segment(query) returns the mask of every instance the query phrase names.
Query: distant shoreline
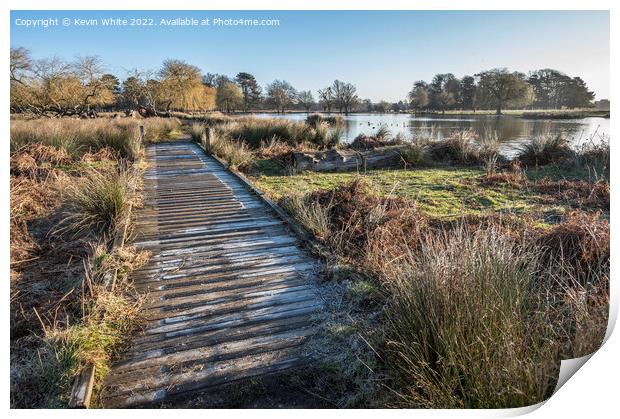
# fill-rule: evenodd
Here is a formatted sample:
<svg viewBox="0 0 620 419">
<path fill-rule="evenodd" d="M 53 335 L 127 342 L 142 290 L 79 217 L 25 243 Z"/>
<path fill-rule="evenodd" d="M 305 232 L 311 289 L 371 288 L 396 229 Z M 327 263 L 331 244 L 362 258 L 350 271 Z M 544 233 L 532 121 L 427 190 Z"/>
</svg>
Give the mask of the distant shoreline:
<svg viewBox="0 0 620 419">
<path fill-rule="evenodd" d="M 577 119 L 589 117 L 595 117 L 610 118 L 610 110 L 582 109 L 576 110 L 504 110 L 500 116 L 507 116 L 518 117 L 528 119 Z M 377 115 L 386 114 L 407 114 L 425 116 L 431 115 L 436 116 L 495 116 L 495 110 L 446 110 L 443 114 L 441 111 L 401 112 L 375 112 L 361 111 L 349 112 L 349 114 L 373 114 Z M 274 114 L 299 114 L 312 113 L 335 114 L 344 115 L 344 113 L 336 112 L 309 111 L 301 110 L 288 110 L 283 113 L 279 113 L 273 110 L 254 110 L 245 112 L 236 112 L 235 115 L 242 114 L 255 114 L 259 113 Z"/>
</svg>

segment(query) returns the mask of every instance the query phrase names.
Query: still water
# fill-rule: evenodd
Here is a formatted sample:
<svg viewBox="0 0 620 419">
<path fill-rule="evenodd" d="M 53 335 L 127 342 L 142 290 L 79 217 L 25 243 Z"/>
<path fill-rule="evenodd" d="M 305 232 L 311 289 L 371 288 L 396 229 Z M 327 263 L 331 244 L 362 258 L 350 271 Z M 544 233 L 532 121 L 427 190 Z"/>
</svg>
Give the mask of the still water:
<svg viewBox="0 0 620 419">
<path fill-rule="evenodd" d="M 564 120 L 528 119 L 510 116 L 481 115 L 477 116 L 446 116 L 437 115 L 429 116 L 417 116 L 406 114 L 351 114 L 344 117 L 346 121 L 345 132 L 343 142 L 350 142 L 360 134 L 372 135 L 382 126 L 386 126 L 394 136 L 400 132 L 410 138 L 421 138 L 440 139 L 450 135 L 455 131 L 466 130 L 471 130 L 480 138 L 495 136 L 500 141 L 502 153 L 506 155 L 514 155 L 522 143 L 535 136 L 549 134 L 549 135 L 562 134 L 569 138 L 573 144 L 578 145 L 592 138 L 596 142 L 609 139 L 610 129 L 610 119 L 597 117 Z M 307 113 L 274 114 L 270 113 L 262 113 L 254 115 L 258 117 L 282 118 L 290 120 L 305 120 Z"/>
</svg>

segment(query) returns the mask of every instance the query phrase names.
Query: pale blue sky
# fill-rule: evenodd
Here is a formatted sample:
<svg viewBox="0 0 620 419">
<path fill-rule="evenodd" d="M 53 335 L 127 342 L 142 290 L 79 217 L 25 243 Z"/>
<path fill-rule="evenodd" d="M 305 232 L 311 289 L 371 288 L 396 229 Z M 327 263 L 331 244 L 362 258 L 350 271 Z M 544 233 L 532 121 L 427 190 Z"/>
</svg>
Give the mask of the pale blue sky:
<svg viewBox="0 0 620 419">
<path fill-rule="evenodd" d="M 129 69 L 157 69 L 165 58 L 179 58 L 198 66 L 205 72 L 216 72 L 233 76 L 240 71 L 253 72 L 262 86 L 276 78 L 285 79 L 298 89 L 319 89 L 337 78 L 356 84 L 361 98 L 393 101 L 404 99 L 413 82 L 420 79 L 430 80 L 435 73 L 453 72 L 457 77 L 496 67 L 504 67 L 525 72 L 541 68 L 555 68 L 573 76 L 580 75 L 600 99 L 609 97 L 609 12 L 595 11 L 281 11 L 79 11 L 12 11 L 11 16 L 11 46 L 27 47 L 36 59 L 55 55 L 69 59 L 77 55 L 99 55 L 106 64 L 109 71 L 124 79 Z M 177 17 L 279 19 L 281 25 L 274 27 L 165 27 L 161 26 L 143 27 L 62 26 L 62 18 L 77 18 L 94 19 L 113 17 L 138 18 L 168 19 Z M 16 19 L 39 19 L 48 17 L 61 19 L 59 27 L 29 28 L 16 25 Z"/>
</svg>

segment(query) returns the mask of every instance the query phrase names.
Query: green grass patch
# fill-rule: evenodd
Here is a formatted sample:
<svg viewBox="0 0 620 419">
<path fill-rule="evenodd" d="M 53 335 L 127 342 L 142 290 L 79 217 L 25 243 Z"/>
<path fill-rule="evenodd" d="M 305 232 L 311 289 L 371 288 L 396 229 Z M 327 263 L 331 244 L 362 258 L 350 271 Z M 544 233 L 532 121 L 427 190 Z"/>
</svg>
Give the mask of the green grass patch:
<svg viewBox="0 0 620 419">
<path fill-rule="evenodd" d="M 477 214 L 484 211 L 497 211 L 518 213 L 539 207 L 538 198 L 535 194 L 504 184 L 489 186 L 482 186 L 479 181 L 484 175 L 484 170 L 476 168 L 427 168 L 410 170 L 372 170 L 363 175 L 379 195 L 396 195 L 416 200 L 421 210 L 430 217 L 453 217 L 465 214 Z M 287 195 L 332 189 L 338 186 L 352 181 L 359 175 L 355 173 L 322 173 L 306 172 L 291 176 L 268 176 L 264 174 L 254 177 L 257 186 L 277 199 Z"/>
</svg>

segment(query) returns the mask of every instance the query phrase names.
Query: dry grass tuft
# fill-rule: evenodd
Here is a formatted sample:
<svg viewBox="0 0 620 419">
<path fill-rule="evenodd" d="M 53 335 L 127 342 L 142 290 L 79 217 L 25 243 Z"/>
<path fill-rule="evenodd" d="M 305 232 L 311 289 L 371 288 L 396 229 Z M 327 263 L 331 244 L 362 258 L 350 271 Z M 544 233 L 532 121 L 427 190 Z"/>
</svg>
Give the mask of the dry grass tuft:
<svg viewBox="0 0 620 419">
<path fill-rule="evenodd" d="M 597 283 L 603 280 L 599 277 L 609 272 L 610 260 L 610 230 L 609 221 L 602 219 L 598 213 L 588 213 L 581 211 L 571 211 L 567 215 L 565 220 L 554 228 L 542 232 L 537 241 L 544 251 L 543 266 L 551 265 L 561 260 L 562 266 L 571 270 L 571 278 L 584 286 L 589 283 Z"/>
<path fill-rule="evenodd" d="M 445 139 L 436 141 L 430 141 L 428 144 L 428 154 L 430 159 L 434 161 L 470 165 L 470 164 L 481 165 L 485 164 L 491 157 L 497 155 L 497 144 L 490 139 L 483 141 L 476 142 L 476 134 L 472 131 L 459 131 L 454 133 L 449 137 Z"/>
<path fill-rule="evenodd" d="M 548 396 L 554 385 L 556 347 L 553 343 L 553 334 L 546 326 L 544 318 L 538 314 L 538 302 L 528 292 L 537 267 L 535 254 L 509 240 L 493 229 L 473 232 L 459 230 L 423 236 L 420 250 L 395 263 L 394 274 L 387 285 L 391 295 L 386 312 L 386 351 L 389 366 L 396 374 L 399 405 L 420 407 L 469 408 L 516 407 L 536 403 Z"/>
<path fill-rule="evenodd" d="M 345 126 L 345 119 L 340 115 L 326 115 L 319 113 L 314 113 L 308 115 L 305 122 L 309 125 L 315 127 L 320 123 L 325 122 L 330 125 L 337 126 Z"/>
<path fill-rule="evenodd" d="M 536 192 L 546 195 L 546 198 L 552 202 L 564 202 L 576 208 L 586 208 L 599 209 L 609 211 L 610 205 L 610 184 L 605 181 L 590 182 L 581 180 L 571 180 L 563 179 L 559 180 L 543 179 L 534 183 L 532 187 Z"/>
<path fill-rule="evenodd" d="M 64 211 L 64 216 L 57 229 L 58 233 L 71 233 L 73 237 L 89 235 L 93 233 L 97 235 L 108 235 L 113 233 L 120 220 L 124 218 L 130 205 L 131 181 L 132 174 L 127 169 L 122 168 L 104 171 L 92 171 L 88 173 L 77 183 L 69 185 L 64 192 L 66 204 Z"/>
<path fill-rule="evenodd" d="M 317 239 L 322 240 L 326 240 L 330 237 L 331 229 L 328 211 L 330 210 L 322 206 L 319 202 L 311 200 L 308 196 L 296 195 L 283 197 L 279 202 L 280 205 L 309 231 L 314 234 Z"/>
<path fill-rule="evenodd" d="M 248 145 L 242 141 L 234 140 L 230 140 L 228 137 L 216 134 L 212 136 L 210 147 L 211 147 L 211 152 L 222 159 L 225 160 L 229 167 L 235 170 L 245 170 L 251 165 L 254 159 L 254 154 Z"/>
<path fill-rule="evenodd" d="M 530 141 L 522 146 L 518 158 L 521 162 L 527 166 L 540 166 L 559 162 L 572 157 L 576 154 L 570 146 L 569 140 L 561 135 L 552 136 L 550 135 L 541 135 L 531 139 Z"/>
</svg>

